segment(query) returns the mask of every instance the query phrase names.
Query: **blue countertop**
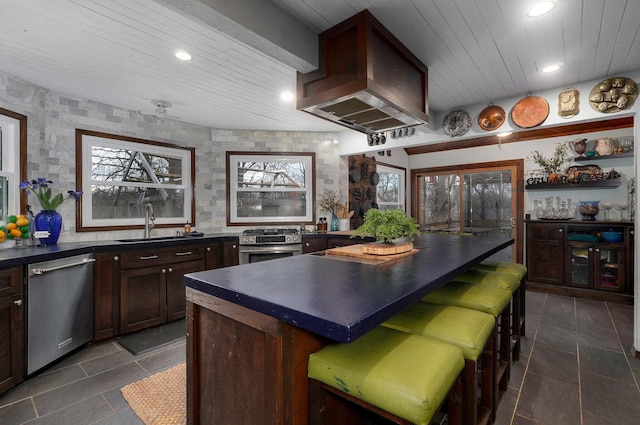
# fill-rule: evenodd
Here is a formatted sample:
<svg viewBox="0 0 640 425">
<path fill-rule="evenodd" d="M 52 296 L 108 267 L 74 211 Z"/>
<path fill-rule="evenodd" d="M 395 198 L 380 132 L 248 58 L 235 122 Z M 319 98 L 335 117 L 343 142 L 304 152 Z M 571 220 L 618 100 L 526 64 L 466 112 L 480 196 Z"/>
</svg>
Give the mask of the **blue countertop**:
<svg viewBox="0 0 640 425">
<path fill-rule="evenodd" d="M 445 283 L 460 273 L 513 243 L 513 238 L 490 238 L 435 234 L 423 234 L 415 240 L 414 247 L 420 249 L 416 254 L 378 265 L 365 264 L 319 255 L 310 254 L 189 274 L 185 276 L 185 285 L 207 294 L 265 314 L 306 330 L 340 342 L 351 342 Z"/>
</svg>

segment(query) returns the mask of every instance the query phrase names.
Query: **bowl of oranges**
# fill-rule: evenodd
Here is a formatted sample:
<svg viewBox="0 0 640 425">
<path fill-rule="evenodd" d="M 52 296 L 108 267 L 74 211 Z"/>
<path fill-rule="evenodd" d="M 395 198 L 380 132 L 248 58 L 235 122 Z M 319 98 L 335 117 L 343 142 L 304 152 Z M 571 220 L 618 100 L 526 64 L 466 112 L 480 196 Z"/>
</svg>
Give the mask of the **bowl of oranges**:
<svg viewBox="0 0 640 425">
<path fill-rule="evenodd" d="M 8 239 L 12 239 L 16 240 L 23 239 L 29 239 L 30 235 L 30 221 L 25 215 L 11 215 L 6 218 L 6 224 L 0 227 L 0 243 L 4 242 Z"/>
</svg>

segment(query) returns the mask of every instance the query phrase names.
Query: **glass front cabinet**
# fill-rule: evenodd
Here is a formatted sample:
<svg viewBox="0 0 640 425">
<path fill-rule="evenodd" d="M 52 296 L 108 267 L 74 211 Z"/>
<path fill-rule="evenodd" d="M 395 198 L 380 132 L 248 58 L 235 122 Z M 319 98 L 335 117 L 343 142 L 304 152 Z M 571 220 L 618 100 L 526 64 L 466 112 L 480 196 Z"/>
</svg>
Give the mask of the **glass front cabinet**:
<svg viewBox="0 0 640 425">
<path fill-rule="evenodd" d="M 626 292 L 626 278 L 625 274 L 626 262 L 626 246 L 622 244 L 606 244 L 568 241 L 566 253 L 569 257 L 566 261 L 565 282 L 570 286 L 601 290 L 605 291 Z"/>
<path fill-rule="evenodd" d="M 550 292 L 623 302 L 632 302 L 634 294 L 633 282 L 634 270 L 633 258 L 634 222 L 623 221 L 527 220 L 527 282 L 533 290 L 537 289 Z"/>
</svg>

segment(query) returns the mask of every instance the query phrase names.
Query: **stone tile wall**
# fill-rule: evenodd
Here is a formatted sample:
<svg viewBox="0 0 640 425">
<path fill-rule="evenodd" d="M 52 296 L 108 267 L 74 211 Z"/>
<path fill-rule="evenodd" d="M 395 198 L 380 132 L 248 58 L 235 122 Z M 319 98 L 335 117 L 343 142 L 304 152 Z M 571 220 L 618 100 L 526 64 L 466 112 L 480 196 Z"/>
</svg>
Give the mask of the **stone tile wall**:
<svg viewBox="0 0 640 425">
<path fill-rule="evenodd" d="M 55 182 L 55 188 L 64 191 L 76 188 L 75 147 L 75 130 L 78 128 L 157 141 L 196 148 L 196 221 L 194 229 L 207 233 L 216 232 L 240 232 L 242 228 L 226 227 L 226 187 L 225 154 L 226 150 L 243 151 L 289 151 L 316 152 L 316 191 L 321 194 L 325 189 L 338 190 L 346 200 L 347 194 L 347 164 L 338 156 L 338 145 L 332 142 L 338 137 L 338 133 L 322 133 L 225 130 L 213 129 L 173 120 L 159 121 L 151 117 L 144 117 L 133 111 L 48 91 L 11 75 L 0 73 L 0 107 L 28 116 L 28 178 L 45 177 Z M 142 230 L 127 231 L 85 232 L 75 232 L 75 204 L 66 201 L 59 209 L 66 222 L 59 242 L 103 240 L 142 236 Z M 176 229 L 157 229 L 157 235 L 175 234 Z"/>
</svg>

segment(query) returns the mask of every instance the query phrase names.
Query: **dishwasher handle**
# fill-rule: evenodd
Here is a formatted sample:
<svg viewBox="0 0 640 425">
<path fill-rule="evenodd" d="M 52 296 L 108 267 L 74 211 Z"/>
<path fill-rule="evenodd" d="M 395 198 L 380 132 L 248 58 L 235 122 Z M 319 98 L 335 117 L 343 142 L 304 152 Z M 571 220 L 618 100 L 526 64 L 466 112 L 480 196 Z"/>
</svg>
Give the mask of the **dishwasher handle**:
<svg viewBox="0 0 640 425">
<path fill-rule="evenodd" d="M 50 272 L 62 269 L 83 265 L 97 261 L 92 258 L 88 259 L 84 259 L 81 261 L 65 264 L 48 268 L 38 268 L 30 270 L 30 275 L 43 275 Z"/>
</svg>

